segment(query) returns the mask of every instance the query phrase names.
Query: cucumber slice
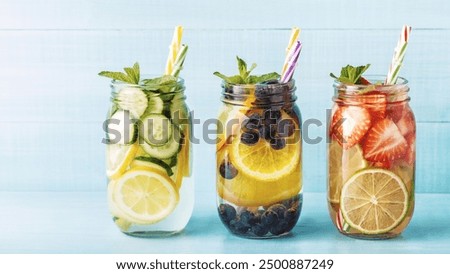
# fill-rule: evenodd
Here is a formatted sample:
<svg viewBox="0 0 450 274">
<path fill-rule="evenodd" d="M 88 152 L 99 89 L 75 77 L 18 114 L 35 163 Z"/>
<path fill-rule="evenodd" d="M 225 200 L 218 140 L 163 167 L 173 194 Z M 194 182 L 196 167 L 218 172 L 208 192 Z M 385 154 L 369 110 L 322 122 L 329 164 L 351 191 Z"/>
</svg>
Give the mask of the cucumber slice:
<svg viewBox="0 0 450 274">
<path fill-rule="evenodd" d="M 172 136 L 173 130 L 173 126 L 169 119 L 163 115 L 159 114 L 150 114 L 141 120 L 142 124 L 141 130 L 142 129 L 141 135 L 145 142 L 153 146 L 163 146 L 169 141 Z"/>
<path fill-rule="evenodd" d="M 144 114 L 144 116 L 147 116 L 149 114 L 161 114 L 163 111 L 164 106 L 164 102 L 159 95 L 155 95 L 151 94 L 149 96 L 147 109 L 146 110 Z"/>
<path fill-rule="evenodd" d="M 185 98 L 183 93 L 177 93 L 171 102 L 170 107 L 170 115 L 172 122 L 176 125 L 180 126 L 184 129 L 189 123 L 189 112 L 184 100 Z"/>
<path fill-rule="evenodd" d="M 149 162 L 157 165 L 165 169 L 169 177 L 173 175 L 173 172 L 170 166 L 163 161 L 159 159 L 151 157 L 139 156 L 135 158 L 135 160 Z"/>
<path fill-rule="evenodd" d="M 173 167 L 177 165 L 177 156 L 175 156 L 169 159 L 164 159 L 163 161 L 168 165 L 171 167 Z"/>
<path fill-rule="evenodd" d="M 138 136 L 137 124 L 135 122 L 132 118 L 132 116 L 129 111 L 117 110 L 111 117 L 108 122 L 107 133 L 107 138 L 111 144 L 117 144 L 124 145 L 133 144 L 136 140 Z"/>
<path fill-rule="evenodd" d="M 134 87 L 123 87 L 118 93 L 116 100 L 118 105 L 121 109 L 130 111 L 134 118 L 140 118 L 143 114 L 147 108 L 148 103 L 147 96 L 141 89 Z"/>
<path fill-rule="evenodd" d="M 145 142 L 143 142 L 141 146 L 145 151 L 147 153 L 152 157 L 162 160 L 167 159 L 169 159 L 177 154 L 179 146 L 180 146 L 179 141 L 180 143 L 180 133 L 178 128 L 177 127 L 173 127 L 174 130 L 172 136 L 168 142 L 165 145 L 161 146 L 153 146 Z"/>
</svg>

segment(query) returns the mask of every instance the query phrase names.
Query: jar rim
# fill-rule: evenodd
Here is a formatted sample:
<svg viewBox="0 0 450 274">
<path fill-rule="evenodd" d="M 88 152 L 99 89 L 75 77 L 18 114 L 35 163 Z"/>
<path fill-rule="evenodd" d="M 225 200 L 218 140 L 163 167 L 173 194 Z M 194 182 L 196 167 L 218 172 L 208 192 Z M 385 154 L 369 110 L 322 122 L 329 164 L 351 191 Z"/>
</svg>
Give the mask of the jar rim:
<svg viewBox="0 0 450 274">
<path fill-rule="evenodd" d="M 406 78 L 402 77 L 398 77 L 398 78 L 395 84 L 384 84 L 385 79 L 386 75 L 374 74 L 370 74 L 363 77 L 373 84 L 351 84 L 340 82 L 339 80 L 335 79 L 333 83 L 334 88 L 335 87 L 339 87 L 343 88 L 347 90 L 358 90 L 366 88 L 370 86 L 376 86 L 378 90 L 379 89 L 388 89 L 406 86 L 409 82 Z M 381 83 L 382 84 L 378 84 L 376 83 Z"/>
</svg>

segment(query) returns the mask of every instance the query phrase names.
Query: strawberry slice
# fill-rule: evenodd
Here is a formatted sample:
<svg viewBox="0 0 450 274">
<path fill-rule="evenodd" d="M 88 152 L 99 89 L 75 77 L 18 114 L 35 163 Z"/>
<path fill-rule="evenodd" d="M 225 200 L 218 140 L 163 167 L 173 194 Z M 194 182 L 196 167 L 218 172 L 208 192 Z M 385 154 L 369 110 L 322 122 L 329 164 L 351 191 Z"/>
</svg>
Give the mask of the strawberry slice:
<svg viewBox="0 0 450 274">
<path fill-rule="evenodd" d="M 332 135 L 344 149 L 350 148 L 359 142 L 363 137 L 366 133 L 370 127 L 371 123 L 370 115 L 368 111 L 364 108 L 357 106 L 340 106 L 336 111 L 333 117 L 330 131 Z"/>
<path fill-rule="evenodd" d="M 361 76 L 358 81 L 358 84 L 363 85 L 369 85 L 371 84 L 368 80 Z"/>
<path fill-rule="evenodd" d="M 368 110 L 371 116 L 373 122 L 380 119 L 384 119 L 386 115 L 387 99 L 387 95 L 379 91 L 374 90 L 355 97 L 350 100 L 355 101 L 362 106 Z"/>
<path fill-rule="evenodd" d="M 407 141 L 406 140 L 401 133 L 399 129 L 393 121 L 387 118 L 376 123 L 368 132 L 363 145 L 363 149 L 364 157 L 368 160 L 374 162 L 386 162 L 401 158 L 405 153 L 408 147 Z"/>
<path fill-rule="evenodd" d="M 408 148 L 406 152 L 405 157 L 406 162 L 410 165 L 414 164 L 415 160 L 416 149 L 415 148 L 416 138 L 416 134 L 414 133 L 412 133 L 406 136 L 406 140 L 408 144 Z"/>
<path fill-rule="evenodd" d="M 401 119 L 406 108 L 406 104 L 403 102 L 399 102 L 401 103 L 391 103 L 387 106 L 386 115 L 388 117 L 395 122 L 397 122 Z"/>
<path fill-rule="evenodd" d="M 385 169 L 390 169 L 392 164 L 391 162 L 387 161 L 385 162 L 376 162 L 372 163 L 372 166 L 375 167 Z"/>
<path fill-rule="evenodd" d="M 402 135 L 406 137 L 408 134 L 416 132 L 415 131 L 415 120 L 414 115 L 409 107 L 405 107 L 403 110 L 401 117 L 396 123 L 396 124 L 400 131 Z"/>
</svg>

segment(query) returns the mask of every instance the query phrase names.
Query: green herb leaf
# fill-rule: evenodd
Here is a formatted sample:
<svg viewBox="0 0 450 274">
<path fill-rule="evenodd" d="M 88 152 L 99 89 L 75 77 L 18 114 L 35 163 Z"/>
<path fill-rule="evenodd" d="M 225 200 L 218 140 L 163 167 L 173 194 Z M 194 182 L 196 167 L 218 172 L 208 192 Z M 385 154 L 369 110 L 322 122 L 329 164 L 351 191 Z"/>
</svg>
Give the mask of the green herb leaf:
<svg viewBox="0 0 450 274">
<path fill-rule="evenodd" d="M 257 76 L 255 75 L 250 75 L 251 73 L 257 66 L 254 62 L 248 71 L 247 63 L 242 59 L 236 56 L 238 67 L 239 74 L 232 76 L 227 76 L 219 72 L 214 72 L 213 74 L 224 80 L 227 84 L 255 84 L 271 80 L 276 80 L 279 78 L 279 74 L 275 72 Z"/>
<path fill-rule="evenodd" d="M 366 64 L 368 65 L 355 67 L 348 65 L 346 67 L 341 68 L 341 73 L 339 77 L 336 77 L 333 73 L 329 73 L 331 77 L 336 79 L 341 82 L 347 84 L 358 84 L 360 80 L 362 75 L 370 66 L 370 64 Z"/>
<path fill-rule="evenodd" d="M 159 92 L 164 93 L 171 92 L 178 89 L 177 78 L 177 77 L 170 75 L 165 75 L 163 76 L 151 79 L 145 79 L 142 81 L 143 85 L 143 89 L 147 91 Z"/>
<path fill-rule="evenodd" d="M 253 84 L 265 82 L 279 79 L 280 75 L 278 73 L 274 72 L 266 74 L 265 74 L 258 76 L 250 76 L 248 79 L 248 83 Z"/>
<path fill-rule="evenodd" d="M 140 76 L 140 68 L 138 63 L 137 62 L 132 66 L 134 67 L 125 67 L 124 69 L 125 73 L 121 72 L 102 71 L 97 75 L 110 78 L 114 80 L 120 81 L 131 84 L 139 84 Z"/>
<path fill-rule="evenodd" d="M 213 74 L 224 80 L 226 82 L 230 84 L 244 84 L 244 81 L 240 75 L 237 75 L 229 77 L 224 75 L 219 72 L 214 72 Z"/>
</svg>

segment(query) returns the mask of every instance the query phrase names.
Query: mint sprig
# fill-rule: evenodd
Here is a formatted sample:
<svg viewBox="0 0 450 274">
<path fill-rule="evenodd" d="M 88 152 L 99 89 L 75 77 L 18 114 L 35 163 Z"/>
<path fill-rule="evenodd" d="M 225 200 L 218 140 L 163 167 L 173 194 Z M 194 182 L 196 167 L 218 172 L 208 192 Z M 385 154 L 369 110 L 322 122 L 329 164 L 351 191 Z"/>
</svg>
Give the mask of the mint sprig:
<svg viewBox="0 0 450 274">
<path fill-rule="evenodd" d="M 331 77 L 336 79 L 342 83 L 347 84 L 362 84 L 361 82 L 362 78 L 362 74 L 370 67 L 370 64 L 366 64 L 368 65 L 362 66 L 354 67 L 350 65 L 344 66 L 346 67 L 342 67 L 340 76 L 336 77 L 333 73 L 329 73 Z"/>
<path fill-rule="evenodd" d="M 125 67 L 124 69 L 125 73 L 123 72 L 102 71 L 97 75 L 102 76 L 110 78 L 114 80 L 120 81 L 131 84 L 139 84 L 140 78 L 140 68 L 138 63 L 137 62 L 132 66 L 134 67 Z"/>
<path fill-rule="evenodd" d="M 144 79 L 142 82 L 143 89 L 146 91 L 161 92 L 165 93 L 174 91 L 174 89 L 177 89 L 177 84 L 178 78 L 174 76 L 170 75 L 165 75 L 163 76 L 151 79 Z"/>
<path fill-rule="evenodd" d="M 258 66 L 254 63 L 251 66 L 249 70 L 247 67 L 247 63 L 242 59 L 237 56 L 236 55 L 238 66 L 239 75 L 227 76 L 219 72 L 214 72 L 213 74 L 224 80 L 227 84 L 255 84 L 275 80 L 279 79 L 280 75 L 275 72 L 259 75 L 250 75 L 252 71 Z"/>
</svg>

